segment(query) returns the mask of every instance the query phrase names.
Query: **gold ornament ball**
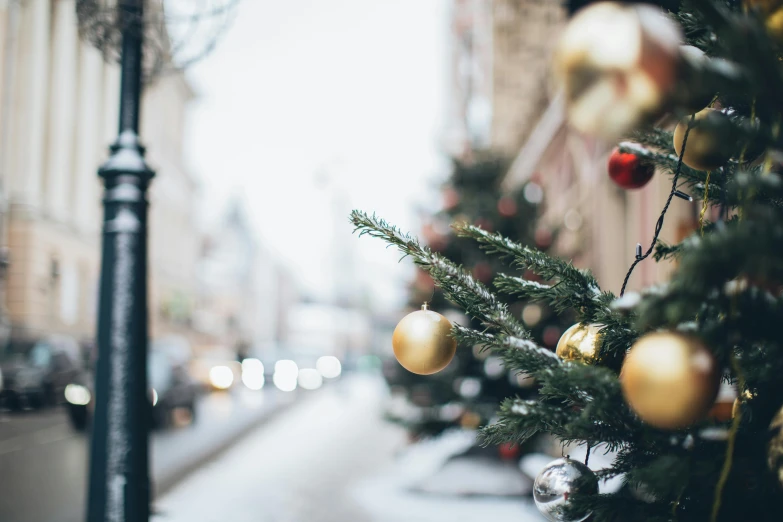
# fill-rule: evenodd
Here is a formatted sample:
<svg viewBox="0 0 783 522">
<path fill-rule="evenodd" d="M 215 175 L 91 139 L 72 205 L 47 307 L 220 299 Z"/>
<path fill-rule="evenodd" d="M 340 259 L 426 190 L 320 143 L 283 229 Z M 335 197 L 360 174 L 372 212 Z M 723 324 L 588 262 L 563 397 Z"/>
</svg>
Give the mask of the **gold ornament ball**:
<svg viewBox="0 0 783 522">
<path fill-rule="evenodd" d="M 735 147 L 735 133 L 732 125 L 727 115 L 717 109 L 707 108 L 695 114 L 691 124 L 691 116 L 684 117 L 676 126 L 673 137 L 673 143 L 676 154 L 680 155 L 686 131 L 690 122 L 691 127 L 685 147 L 685 151 L 682 162 L 693 169 L 705 171 L 714 170 L 724 165 L 733 154 Z"/>
<path fill-rule="evenodd" d="M 783 3 L 779 0 L 745 0 L 744 3 L 747 8 L 757 11 L 761 16 L 768 33 L 775 38 L 779 40 L 783 40 Z"/>
<path fill-rule="evenodd" d="M 603 325 L 584 325 L 577 323 L 566 330 L 559 340 L 556 349 L 556 354 L 565 361 L 577 361 L 590 364 L 596 360 L 598 353 L 599 332 Z"/>
<path fill-rule="evenodd" d="M 555 77 L 565 94 L 566 110 L 569 123 L 579 132 L 613 141 L 659 113 L 674 90 L 679 67 L 679 48 L 682 38 L 679 26 L 668 18 L 661 9 L 647 5 L 627 5 L 616 2 L 597 2 L 580 9 L 569 22 L 560 37 L 553 56 Z"/>
<path fill-rule="evenodd" d="M 779 8 L 769 15 L 765 21 L 765 26 L 769 34 L 778 41 L 783 41 L 783 8 Z"/>
<path fill-rule="evenodd" d="M 460 427 L 467 429 L 477 429 L 481 424 L 481 419 L 480 415 L 470 411 L 466 411 L 460 418 Z"/>
<path fill-rule="evenodd" d="M 421 375 L 428 375 L 433 374 L 445 368 L 454 357 L 457 344 L 451 333 L 452 323 L 442 315 L 429 309 L 425 303 L 422 309 L 409 314 L 400 321 L 394 331 L 392 339 L 393 350 L 396 358 L 400 364 L 410 372 Z"/>
<path fill-rule="evenodd" d="M 768 464 L 769 468 L 776 476 L 781 486 L 783 486 L 783 408 L 781 408 L 773 418 L 769 426 L 768 459 Z"/>
<path fill-rule="evenodd" d="M 653 426 L 663 429 L 678 429 L 686 427 L 704 418 L 715 401 L 720 383 L 720 372 L 713 354 L 696 338 L 676 332 L 657 332 L 643 336 L 634 343 L 626 357 L 620 373 L 620 382 L 626 401 L 642 420 Z"/>
</svg>

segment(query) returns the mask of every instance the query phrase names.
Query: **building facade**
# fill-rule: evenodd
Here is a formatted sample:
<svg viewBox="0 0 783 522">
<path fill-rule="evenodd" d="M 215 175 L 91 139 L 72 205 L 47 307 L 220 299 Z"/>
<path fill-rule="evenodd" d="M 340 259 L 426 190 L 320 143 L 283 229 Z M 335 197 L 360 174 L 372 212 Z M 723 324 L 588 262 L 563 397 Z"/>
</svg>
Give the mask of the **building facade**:
<svg viewBox="0 0 783 522">
<path fill-rule="evenodd" d="M 0 227 L 10 263 L 4 283 L 3 311 L 15 336 L 36 337 L 51 333 L 62 333 L 89 340 L 94 336 L 97 313 L 102 189 L 96 170 L 108 156 L 108 145 L 116 138 L 118 122 L 119 67 L 104 60 L 100 52 L 79 37 L 75 0 L 26 0 L 0 2 L 0 21 L 3 37 L 0 65 Z M 199 232 L 195 227 L 193 204 L 197 188 L 182 161 L 182 133 L 186 108 L 193 95 L 181 74 L 162 78 L 144 91 L 141 139 L 147 147 L 149 164 L 159 173 L 152 184 L 150 223 L 150 315 L 153 334 L 188 325 L 188 309 L 170 303 L 192 301 L 195 288 L 194 277 Z"/>
<path fill-rule="evenodd" d="M 298 299 L 298 291 L 294 280 L 280 261 L 280 256 L 259 242 L 241 200 L 235 197 L 228 205 L 222 220 L 216 223 L 203 237 L 197 270 L 198 292 L 195 306 L 193 327 L 196 333 L 198 351 L 208 351 L 218 348 L 238 351 L 238 355 L 264 357 L 278 352 L 289 340 L 289 311 Z"/>
</svg>

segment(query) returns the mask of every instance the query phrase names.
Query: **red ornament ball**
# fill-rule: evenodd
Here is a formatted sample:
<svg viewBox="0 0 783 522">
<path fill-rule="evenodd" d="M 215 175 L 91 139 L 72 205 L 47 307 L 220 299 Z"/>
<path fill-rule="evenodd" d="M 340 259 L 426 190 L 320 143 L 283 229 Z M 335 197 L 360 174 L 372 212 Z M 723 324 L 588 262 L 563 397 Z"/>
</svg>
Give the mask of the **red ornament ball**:
<svg viewBox="0 0 783 522">
<path fill-rule="evenodd" d="M 537 247 L 543 249 L 547 248 L 551 246 L 552 240 L 552 233 L 549 229 L 545 228 L 538 228 L 535 232 L 534 238 Z"/>
<path fill-rule="evenodd" d="M 486 283 L 490 281 L 492 277 L 492 270 L 489 264 L 485 262 L 478 262 L 474 267 L 472 272 L 473 277 L 483 283 Z"/>
<path fill-rule="evenodd" d="M 513 460 L 519 458 L 521 451 L 521 447 L 516 443 L 505 443 L 498 446 L 498 450 L 500 458 L 506 461 Z"/>
<path fill-rule="evenodd" d="M 611 179 L 619 186 L 625 189 L 637 189 L 642 187 L 648 183 L 654 174 L 654 165 L 642 164 L 638 156 L 631 153 L 621 153 L 618 148 L 615 148 L 610 155 L 608 163 L 608 173 Z"/>
<path fill-rule="evenodd" d="M 510 217 L 514 216 L 517 212 L 517 205 L 513 198 L 506 196 L 502 196 L 498 202 L 497 207 L 499 214 L 504 217 Z"/>
<path fill-rule="evenodd" d="M 487 218 L 479 217 L 474 221 L 474 225 L 483 229 L 488 232 L 493 232 L 493 225 L 491 221 Z"/>
<path fill-rule="evenodd" d="M 460 195 L 453 187 L 448 187 L 443 190 L 443 205 L 445 210 L 450 210 L 454 208 L 459 204 L 460 200 Z"/>
</svg>

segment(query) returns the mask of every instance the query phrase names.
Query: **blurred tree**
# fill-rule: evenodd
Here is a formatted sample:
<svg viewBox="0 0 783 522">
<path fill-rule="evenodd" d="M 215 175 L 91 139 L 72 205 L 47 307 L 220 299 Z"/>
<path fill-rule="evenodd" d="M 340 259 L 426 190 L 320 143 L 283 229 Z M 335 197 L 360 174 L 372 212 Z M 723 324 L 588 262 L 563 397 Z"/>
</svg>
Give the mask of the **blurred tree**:
<svg viewBox="0 0 783 522">
<path fill-rule="evenodd" d="M 450 223 L 469 223 L 544 250 L 552 243 L 552 232 L 538 227 L 536 217 L 543 194 L 541 188 L 531 181 L 515 193 L 503 193 L 500 183 L 509 166 L 507 161 L 489 153 L 473 152 L 470 160 L 453 159 L 452 175 L 442 187 L 443 207 L 424 224 L 422 236 L 430 248 L 461 265 L 471 267 L 474 278 L 485 283 L 490 283 L 502 266 L 502 261 L 485 255 L 475 241 L 455 236 Z M 436 435 L 448 428 L 458 426 L 472 428 L 489 423 L 496 412 L 498 402 L 512 396 L 527 397 L 535 393 L 535 382 L 504 367 L 500 358 L 479 347 L 462 346 L 450 365 L 437 375 L 421 376 L 408 372 L 393 360 L 388 361 L 385 373 L 389 384 L 413 406 L 402 413 L 390 413 L 389 418 L 406 426 L 413 438 Z M 567 324 L 545 305 L 521 301 L 512 304 L 511 311 L 523 320 L 537 341 L 544 345 L 554 347 Z M 410 289 L 410 303 L 411 311 L 419 308 L 426 300 L 432 309 L 443 314 L 453 322 L 481 329 L 481 323 L 466 316 L 444 297 L 426 272 L 419 269 Z"/>
</svg>

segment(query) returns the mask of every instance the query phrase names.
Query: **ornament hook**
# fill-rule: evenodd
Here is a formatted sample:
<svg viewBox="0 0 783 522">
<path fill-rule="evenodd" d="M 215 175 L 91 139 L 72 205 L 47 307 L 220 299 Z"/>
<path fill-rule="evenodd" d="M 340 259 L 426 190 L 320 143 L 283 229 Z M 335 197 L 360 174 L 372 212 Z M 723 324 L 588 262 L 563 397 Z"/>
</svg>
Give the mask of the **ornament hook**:
<svg viewBox="0 0 783 522">
<path fill-rule="evenodd" d="M 422 305 L 421 310 L 429 310 L 429 305 L 428 301 L 424 301 L 424 303 Z"/>
</svg>

